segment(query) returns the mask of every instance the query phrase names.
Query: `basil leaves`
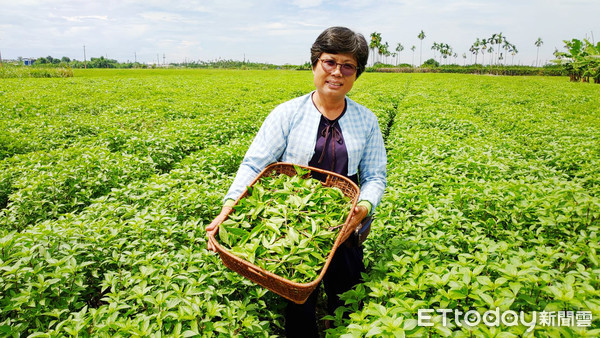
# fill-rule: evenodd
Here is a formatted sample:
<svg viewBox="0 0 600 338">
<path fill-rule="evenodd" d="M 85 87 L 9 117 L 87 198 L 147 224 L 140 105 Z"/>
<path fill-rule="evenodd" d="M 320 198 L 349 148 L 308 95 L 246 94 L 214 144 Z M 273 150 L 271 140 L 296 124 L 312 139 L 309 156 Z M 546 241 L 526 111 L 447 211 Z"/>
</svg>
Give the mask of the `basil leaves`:
<svg viewBox="0 0 600 338">
<path fill-rule="evenodd" d="M 304 169 L 296 167 L 297 175 L 292 177 L 275 173 L 261 178 L 252 186 L 248 188 L 248 194 L 236 204 L 228 219 L 219 226 L 219 241 L 235 255 L 249 262 L 289 280 L 300 283 L 307 283 L 317 278 L 332 248 L 339 230 L 344 223 L 351 207 L 350 199 L 338 188 L 324 186 L 320 181 L 313 178 L 301 178 L 308 172 Z"/>
</svg>

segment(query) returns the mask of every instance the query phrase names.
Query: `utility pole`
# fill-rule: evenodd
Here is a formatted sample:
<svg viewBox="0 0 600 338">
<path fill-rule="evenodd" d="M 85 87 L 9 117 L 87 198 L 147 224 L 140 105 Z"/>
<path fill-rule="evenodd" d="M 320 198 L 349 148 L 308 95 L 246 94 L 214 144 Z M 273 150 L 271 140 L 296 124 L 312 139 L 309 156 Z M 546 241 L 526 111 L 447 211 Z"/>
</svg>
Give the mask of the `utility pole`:
<svg viewBox="0 0 600 338">
<path fill-rule="evenodd" d="M 4 66 L 3 65 L 2 61 L 1 50 L 0 52 L 0 67 Z"/>
<path fill-rule="evenodd" d="M 137 63 L 137 55 L 135 51 L 134 54 L 134 62 Z"/>
<path fill-rule="evenodd" d="M 83 45 L 84 59 L 84 68 L 87 68 L 86 58 L 86 54 L 85 45 Z"/>
<path fill-rule="evenodd" d="M 166 64 L 165 59 L 165 55 L 163 52 L 163 66 Z"/>
</svg>

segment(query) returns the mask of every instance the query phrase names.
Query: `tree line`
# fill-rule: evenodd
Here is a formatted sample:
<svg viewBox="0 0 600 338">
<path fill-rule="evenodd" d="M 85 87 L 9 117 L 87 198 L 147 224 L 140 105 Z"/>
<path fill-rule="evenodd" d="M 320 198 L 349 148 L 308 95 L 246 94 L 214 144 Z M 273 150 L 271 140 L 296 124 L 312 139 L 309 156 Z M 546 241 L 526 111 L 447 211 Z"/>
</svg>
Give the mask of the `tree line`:
<svg viewBox="0 0 600 338">
<path fill-rule="evenodd" d="M 103 56 L 97 57 L 93 57 L 89 60 L 81 61 L 64 56 L 61 58 L 57 58 L 50 56 L 45 57 L 40 57 L 33 60 L 33 65 L 43 67 L 54 66 L 59 67 L 82 68 L 147 68 L 148 65 L 137 62 L 127 62 L 121 63 L 116 60 L 107 58 Z M 19 64 L 23 64 L 25 60 L 21 57 L 17 59 Z"/>
<path fill-rule="evenodd" d="M 116 60 L 103 57 L 96 58 L 92 57 L 89 61 L 80 61 L 64 56 L 61 58 L 55 58 L 51 56 L 36 58 L 32 64 L 37 67 L 58 67 L 81 68 L 153 68 L 157 66 L 156 64 L 152 65 L 143 64 L 138 62 L 129 62 L 121 63 Z M 285 65 L 281 66 L 264 63 L 247 61 L 247 60 L 242 61 L 227 59 L 219 59 L 215 60 L 203 61 L 202 60 L 179 63 L 171 63 L 159 66 L 165 66 L 183 68 L 208 68 L 231 69 L 311 69 L 310 62 L 300 65 Z M 20 57 L 17 61 L 20 65 L 24 65 L 24 59 Z"/>
<path fill-rule="evenodd" d="M 459 54 L 447 43 L 434 41 L 430 49 L 434 51 L 434 57 L 422 63 L 423 40 L 427 37 L 422 29 L 416 37 L 420 40 L 419 59 L 419 68 L 439 67 L 445 63 L 446 70 L 450 72 L 460 72 L 465 71 L 478 73 L 482 72 L 486 63 L 486 53 L 490 72 L 507 75 L 532 75 L 531 69 L 515 69 L 513 65 L 511 69 L 507 69 L 507 58 L 512 57 L 510 64 L 514 65 L 514 57 L 519 51 L 515 44 L 511 43 L 502 32 L 493 34 L 489 37 L 477 38 L 469 48 L 469 52 L 474 56 L 475 60 L 473 64 L 466 67 L 467 52 L 462 54 L 464 68 L 471 68 L 461 70 L 457 68 L 456 60 Z M 556 59 L 552 60 L 552 64 L 561 66 L 562 71 L 551 70 L 540 72 L 540 76 L 549 74 L 560 75 L 567 73 L 572 81 L 576 81 L 600 83 L 600 42 L 596 43 L 587 39 L 582 40 L 574 38 L 570 40 L 563 40 L 566 51 L 555 50 L 554 55 Z M 374 32 L 370 35 L 371 39 L 369 46 L 373 57 L 372 66 L 376 68 L 390 66 L 389 57 L 395 58 L 395 66 L 406 67 L 415 67 L 415 44 L 410 49 L 412 53 L 412 63 L 398 65 L 398 58 L 404 47 L 401 43 L 397 43 L 394 53 L 391 49 L 389 43 L 383 41 L 381 33 Z M 535 68 L 540 67 L 539 60 L 539 49 L 544 43 L 541 37 L 532 43 L 537 49 L 536 53 Z M 452 57 L 455 61 L 451 66 L 448 62 Z M 481 53 L 481 64 L 478 64 L 478 58 Z M 552 68 L 551 64 L 543 66 L 547 68 Z M 439 62 L 435 59 L 439 57 Z"/>
<path fill-rule="evenodd" d="M 474 55 L 475 59 L 474 65 L 476 64 L 480 53 L 482 57 L 482 64 L 485 64 L 486 52 L 489 56 L 488 63 L 498 65 L 507 64 L 508 55 L 512 56 L 511 64 L 514 64 L 514 57 L 518 52 L 516 45 L 510 42 L 502 32 L 493 34 L 489 37 L 477 38 L 469 48 L 469 52 Z M 374 32 L 370 35 L 371 39 L 369 46 L 372 52 L 373 58 L 373 66 L 377 63 L 389 63 L 389 57 L 395 58 L 397 66 L 400 53 L 406 48 L 400 43 L 396 43 L 395 52 L 391 50 L 389 42 L 384 42 L 380 32 Z M 452 57 L 456 61 L 459 55 L 450 44 L 442 42 L 433 42 L 431 48 L 434 52 L 434 61 L 439 56 L 439 64 L 448 63 Z M 416 37 L 420 40 L 419 57 L 419 61 L 418 65 L 423 65 L 422 59 L 423 45 L 423 41 L 426 37 L 425 33 L 422 29 Z M 535 66 L 539 67 L 539 48 L 543 43 L 543 39 L 539 38 L 533 43 L 537 48 L 537 53 Z M 412 61 L 411 66 L 415 66 L 415 56 L 416 46 L 412 45 L 410 49 L 412 52 Z M 464 60 L 462 64 L 466 64 L 467 54 L 465 51 L 461 56 Z M 430 60 L 428 64 L 433 64 Z"/>
</svg>

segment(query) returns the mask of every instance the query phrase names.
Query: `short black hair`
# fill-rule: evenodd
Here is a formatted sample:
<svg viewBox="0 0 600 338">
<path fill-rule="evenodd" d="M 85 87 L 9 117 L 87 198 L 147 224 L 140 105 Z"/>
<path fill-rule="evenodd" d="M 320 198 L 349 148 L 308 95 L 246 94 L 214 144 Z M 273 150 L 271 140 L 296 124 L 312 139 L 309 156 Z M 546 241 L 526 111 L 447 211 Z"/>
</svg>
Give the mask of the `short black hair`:
<svg viewBox="0 0 600 338">
<path fill-rule="evenodd" d="M 355 32 L 348 28 L 336 26 L 325 29 L 316 39 L 311 48 L 311 63 L 313 68 L 315 67 L 322 53 L 340 54 L 345 53 L 352 54 L 357 62 L 357 70 L 356 74 L 357 78 L 365 69 L 368 59 L 369 50 L 368 49 L 368 45 L 363 35 Z"/>
</svg>

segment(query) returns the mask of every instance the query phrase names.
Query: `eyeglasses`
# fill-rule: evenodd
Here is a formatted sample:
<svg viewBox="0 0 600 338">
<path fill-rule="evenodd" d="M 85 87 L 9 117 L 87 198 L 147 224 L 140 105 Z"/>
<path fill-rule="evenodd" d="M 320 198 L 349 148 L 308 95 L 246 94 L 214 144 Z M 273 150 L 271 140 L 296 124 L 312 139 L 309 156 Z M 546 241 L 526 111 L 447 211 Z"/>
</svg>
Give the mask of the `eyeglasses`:
<svg viewBox="0 0 600 338">
<path fill-rule="evenodd" d="M 340 65 L 340 71 L 343 76 L 350 76 L 355 74 L 357 70 L 357 66 L 349 63 L 338 63 L 334 60 L 332 59 L 320 59 L 323 70 L 329 73 L 333 73 L 337 68 L 338 65 Z"/>
</svg>

